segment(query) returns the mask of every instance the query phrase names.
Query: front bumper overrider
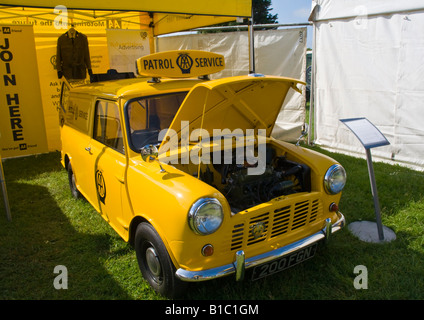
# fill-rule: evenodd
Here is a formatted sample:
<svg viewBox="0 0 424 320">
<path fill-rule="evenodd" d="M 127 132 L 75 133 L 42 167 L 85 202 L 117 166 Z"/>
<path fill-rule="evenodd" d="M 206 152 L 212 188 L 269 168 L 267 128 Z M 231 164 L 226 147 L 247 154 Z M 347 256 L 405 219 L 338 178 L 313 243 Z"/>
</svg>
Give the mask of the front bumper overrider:
<svg viewBox="0 0 424 320">
<path fill-rule="evenodd" d="M 176 271 L 176 276 L 183 281 L 190 282 L 196 282 L 209 280 L 229 275 L 234 274 L 237 281 L 243 280 L 245 269 L 253 267 L 283 257 L 308 246 L 321 240 L 328 241 L 330 235 L 344 227 L 345 223 L 345 219 L 344 215 L 338 212 L 339 219 L 333 224 L 331 223 L 331 219 L 326 219 L 324 227 L 316 233 L 288 245 L 247 259 L 245 257 L 244 250 L 236 251 L 234 263 L 206 270 L 192 271 L 185 270 L 181 268 Z"/>
</svg>

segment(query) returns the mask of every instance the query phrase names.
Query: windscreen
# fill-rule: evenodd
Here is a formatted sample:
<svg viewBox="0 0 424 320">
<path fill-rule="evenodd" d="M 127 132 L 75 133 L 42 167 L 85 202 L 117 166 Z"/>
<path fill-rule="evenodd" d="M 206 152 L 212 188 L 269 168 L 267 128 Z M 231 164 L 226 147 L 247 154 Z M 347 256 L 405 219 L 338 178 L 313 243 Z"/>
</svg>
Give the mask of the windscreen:
<svg viewBox="0 0 424 320">
<path fill-rule="evenodd" d="M 158 137 L 160 131 L 169 127 L 180 106 L 187 94 L 187 92 L 179 92 L 170 94 L 140 98 L 129 101 L 126 106 L 126 121 L 128 129 L 129 144 L 133 150 L 139 152 L 140 149 L 146 145 L 152 144 L 155 145 L 159 144 Z"/>
</svg>

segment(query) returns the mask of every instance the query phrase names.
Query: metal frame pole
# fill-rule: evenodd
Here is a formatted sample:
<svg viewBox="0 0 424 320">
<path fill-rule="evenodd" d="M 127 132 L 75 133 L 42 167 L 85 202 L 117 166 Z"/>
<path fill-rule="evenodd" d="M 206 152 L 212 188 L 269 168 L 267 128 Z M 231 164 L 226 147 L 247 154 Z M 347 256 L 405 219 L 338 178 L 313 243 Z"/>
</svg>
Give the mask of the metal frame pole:
<svg viewBox="0 0 424 320">
<path fill-rule="evenodd" d="M 253 74 L 256 73 L 255 63 L 255 59 L 254 40 L 254 15 L 253 4 L 252 6 L 252 13 L 249 26 L 249 35 L 250 63 L 250 69 L 249 73 Z"/>
<path fill-rule="evenodd" d="M 384 235 L 382 223 L 381 218 L 380 207 L 378 198 L 377 187 L 374 172 L 372 160 L 371 153 L 369 148 L 366 148 L 366 152 L 367 162 L 370 180 L 371 186 L 372 195 L 374 200 L 374 204 L 376 217 L 377 228 L 378 230 L 379 240 L 382 241 L 384 240 Z"/>
<path fill-rule="evenodd" d="M 9 203 L 8 197 L 5 180 L 4 175 L 3 165 L 1 157 L 1 154 L 0 156 L 0 181 L 3 192 L 4 204 L 8 221 L 10 221 L 12 220 Z"/>
<path fill-rule="evenodd" d="M 312 58 L 311 68 L 310 101 L 309 118 L 308 139 L 308 145 L 312 145 L 315 141 L 317 135 L 316 134 L 315 108 L 315 104 L 316 72 L 316 53 L 317 55 L 316 46 L 316 27 L 313 23 L 313 35 Z M 311 142 L 311 131 L 313 134 L 313 139 Z"/>
</svg>

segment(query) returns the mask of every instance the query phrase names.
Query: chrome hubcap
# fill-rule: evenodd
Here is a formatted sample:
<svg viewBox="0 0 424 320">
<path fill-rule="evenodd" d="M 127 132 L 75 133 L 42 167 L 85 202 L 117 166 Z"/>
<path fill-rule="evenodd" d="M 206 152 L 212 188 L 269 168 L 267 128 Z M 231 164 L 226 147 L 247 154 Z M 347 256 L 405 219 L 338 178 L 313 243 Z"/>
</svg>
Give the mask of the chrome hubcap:
<svg viewBox="0 0 424 320">
<path fill-rule="evenodd" d="M 160 262 L 156 252 L 154 248 L 153 247 L 149 247 L 146 251 L 146 261 L 151 273 L 154 278 L 156 282 L 160 282 L 161 268 Z"/>
</svg>

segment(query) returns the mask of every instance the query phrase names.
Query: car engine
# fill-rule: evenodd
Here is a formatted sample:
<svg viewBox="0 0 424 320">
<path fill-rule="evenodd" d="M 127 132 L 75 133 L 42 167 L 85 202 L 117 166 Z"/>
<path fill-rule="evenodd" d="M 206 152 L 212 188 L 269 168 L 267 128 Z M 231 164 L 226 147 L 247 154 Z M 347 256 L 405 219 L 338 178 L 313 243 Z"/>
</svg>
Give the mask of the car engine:
<svg viewBox="0 0 424 320">
<path fill-rule="evenodd" d="M 235 154 L 233 157 L 233 163 L 229 164 L 213 164 L 215 172 L 219 172 L 222 186 L 221 191 L 227 199 L 231 207 L 233 213 L 236 213 L 270 200 L 280 196 L 303 192 L 310 192 L 310 169 L 307 165 L 290 161 L 284 156 L 275 156 L 275 152 L 271 147 L 267 146 L 267 155 L 265 172 L 261 175 L 248 175 L 249 164 L 235 164 Z M 207 183 L 213 185 L 213 173 L 208 167 L 200 178 Z"/>
</svg>

